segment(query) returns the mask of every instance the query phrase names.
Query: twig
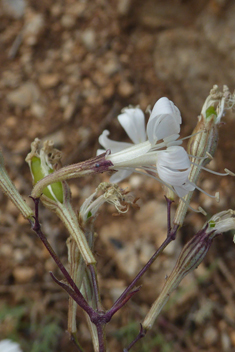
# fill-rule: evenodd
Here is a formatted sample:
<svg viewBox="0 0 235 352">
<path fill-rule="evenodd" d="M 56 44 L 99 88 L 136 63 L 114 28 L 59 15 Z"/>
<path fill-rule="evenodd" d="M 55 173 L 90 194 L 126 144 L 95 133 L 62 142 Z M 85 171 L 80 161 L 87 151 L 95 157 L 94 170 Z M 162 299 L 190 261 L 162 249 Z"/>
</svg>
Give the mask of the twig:
<svg viewBox="0 0 235 352">
<path fill-rule="evenodd" d="M 123 352 L 127 352 L 130 351 L 131 348 L 142 338 L 146 335 L 146 331 L 143 328 L 141 323 L 140 326 L 140 330 L 136 338 L 131 342 L 127 348 L 124 348 Z"/>
<path fill-rule="evenodd" d="M 141 287 L 138 287 L 127 295 L 120 303 L 114 306 L 105 314 L 106 320 L 108 323 L 111 320 L 112 316 L 126 304 L 132 297 L 135 294 L 139 291 Z"/>
<path fill-rule="evenodd" d="M 175 239 L 175 233 L 173 232 L 171 233 L 170 233 L 162 244 L 159 248 L 153 255 L 150 259 L 140 271 L 136 276 L 131 283 L 124 291 L 114 304 L 112 308 L 114 308 L 119 305 L 125 299 L 129 292 L 133 289 L 137 282 L 145 273 L 153 263 L 155 260 L 165 248 L 169 243 Z"/>
</svg>

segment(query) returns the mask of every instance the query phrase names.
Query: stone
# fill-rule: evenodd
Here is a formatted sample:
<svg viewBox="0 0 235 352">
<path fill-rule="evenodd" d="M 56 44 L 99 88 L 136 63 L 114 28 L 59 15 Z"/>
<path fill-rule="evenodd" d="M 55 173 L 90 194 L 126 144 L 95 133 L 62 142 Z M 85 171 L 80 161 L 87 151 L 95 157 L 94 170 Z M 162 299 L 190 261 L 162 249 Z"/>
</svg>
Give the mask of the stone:
<svg viewBox="0 0 235 352">
<path fill-rule="evenodd" d="M 40 93 L 38 88 L 36 84 L 32 82 L 27 82 L 23 84 L 20 87 L 13 91 L 9 93 L 8 92 L 7 99 L 8 103 L 13 106 L 23 108 L 23 109 L 29 107 L 32 103 L 37 101 L 40 97 Z"/>
<path fill-rule="evenodd" d="M 13 275 L 15 279 L 16 282 L 21 284 L 26 283 L 27 283 L 30 281 L 31 281 L 35 274 L 35 268 L 33 267 L 16 267 L 13 271 Z"/>
<path fill-rule="evenodd" d="M 221 334 L 221 343 L 222 351 L 226 352 L 230 352 L 231 350 L 231 343 L 230 338 L 226 331 L 223 331 Z"/>
<path fill-rule="evenodd" d="M 68 29 L 73 27 L 74 26 L 76 22 L 76 18 L 70 15 L 66 14 L 64 15 L 63 15 L 61 19 L 61 23 L 64 28 L 68 28 Z"/>
<path fill-rule="evenodd" d="M 2 0 L 3 9 L 6 14 L 12 17 L 17 19 L 22 17 L 23 16 L 25 12 L 26 4 L 25 0 Z"/>
<path fill-rule="evenodd" d="M 39 103 L 36 102 L 32 104 L 31 109 L 31 114 L 36 117 L 40 119 L 45 115 L 45 107 Z"/>
<path fill-rule="evenodd" d="M 96 35 L 93 29 L 87 29 L 81 33 L 81 38 L 83 43 L 88 50 L 94 50 L 96 47 Z"/>
<path fill-rule="evenodd" d="M 44 74 L 40 75 L 39 79 L 39 83 L 42 88 L 47 89 L 53 88 L 57 86 L 59 84 L 60 80 L 60 75 L 56 73 L 50 73 L 48 74 Z"/>
<path fill-rule="evenodd" d="M 167 208 L 165 203 L 161 203 L 154 200 L 152 200 L 143 205 L 136 214 L 135 217 L 136 220 L 139 224 L 140 232 L 143 233 L 153 234 L 153 235 L 157 236 L 158 229 L 159 230 L 164 231 L 165 235 L 166 234 L 167 226 Z"/>
<path fill-rule="evenodd" d="M 32 46 L 38 43 L 38 39 L 44 28 L 45 24 L 45 20 L 43 15 L 29 11 L 30 12 L 27 12 L 26 18 L 25 25 L 23 29 L 23 39 L 26 44 Z"/>
<path fill-rule="evenodd" d="M 68 4 L 66 11 L 66 13 L 77 18 L 83 17 L 86 10 L 86 2 L 80 1 L 79 2 L 75 2 L 71 4 Z"/>
<path fill-rule="evenodd" d="M 131 0 L 119 0 L 118 3 L 117 10 L 119 14 L 123 16 L 128 14 L 131 4 Z"/>
<path fill-rule="evenodd" d="M 134 93 L 134 87 L 130 82 L 126 81 L 121 81 L 118 87 L 118 92 L 121 96 L 126 98 L 130 96 Z"/>
<path fill-rule="evenodd" d="M 154 56 L 155 69 L 157 77 L 168 84 L 171 95 L 171 98 L 184 116 L 186 121 L 189 126 L 194 127 L 196 122 L 196 118 L 199 114 L 202 106 L 211 89 L 215 83 L 219 85 L 224 84 L 226 76 L 226 84 L 233 86 L 233 82 L 234 72 L 231 65 L 230 72 L 226 64 L 226 59 L 221 64 L 221 55 L 214 46 L 208 47 L 208 43 L 204 35 L 200 35 L 193 29 L 188 29 L 186 32 L 184 28 L 166 30 L 158 34 Z M 227 75 L 223 69 L 218 69 L 222 64 L 226 69 Z"/>
<path fill-rule="evenodd" d="M 102 59 L 102 60 L 97 62 L 97 65 L 100 71 L 104 73 L 105 75 L 110 76 L 111 76 L 118 72 L 120 68 L 120 64 L 119 63 L 118 58 L 115 54 L 110 51 L 106 53 Z"/>
<path fill-rule="evenodd" d="M 205 38 L 209 41 L 211 45 L 215 47 L 224 55 L 231 60 L 231 64 L 235 63 L 234 62 L 235 56 L 235 39 L 234 35 L 235 29 L 235 23 L 234 19 L 235 13 L 235 3 L 231 2 L 230 6 L 225 6 L 223 12 L 223 16 L 216 16 L 209 7 L 206 11 L 202 11 L 197 21 L 198 26 L 203 31 Z"/>
<path fill-rule="evenodd" d="M 115 255 L 115 260 L 120 270 L 125 273 L 129 276 L 132 277 L 137 273 L 139 266 L 139 259 L 138 254 L 133 244 L 127 244 L 122 248 L 116 251 L 115 252 L 114 257 Z"/>
<path fill-rule="evenodd" d="M 75 103 L 71 102 L 69 102 L 66 107 L 64 111 L 63 118 L 65 121 L 69 121 L 72 117 L 74 113 L 76 107 Z"/>
<path fill-rule="evenodd" d="M 203 334 L 204 340 L 208 347 L 209 346 L 210 346 L 214 344 L 218 341 L 218 331 L 214 328 L 216 327 L 210 326 L 205 329 Z"/>
</svg>

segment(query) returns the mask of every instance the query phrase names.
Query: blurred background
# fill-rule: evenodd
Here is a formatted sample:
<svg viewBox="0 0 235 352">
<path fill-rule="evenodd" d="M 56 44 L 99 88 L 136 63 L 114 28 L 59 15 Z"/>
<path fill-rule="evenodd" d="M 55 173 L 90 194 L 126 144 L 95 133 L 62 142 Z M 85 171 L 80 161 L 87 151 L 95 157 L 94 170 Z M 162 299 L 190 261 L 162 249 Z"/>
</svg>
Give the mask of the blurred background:
<svg viewBox="0 0 235 352">
<path fill-rule="evenodd" d="M 8 171 L 18 190 L 30 204 L 31 178 L 25 158 L 35 137 L 54 140 L 55 146 L 63 152 L 63 166 L 93 157 L 98 147 L 98 137 L 104 129 L 110 130 L 110 139 L 128 141 L 127 137 L 116 119 L 122 108 L 130 104 L 139 106 L 144 110 L 165 95 L 178 106 L 183 116 L 182 137 L 192 132 L 204 101 L 213 85 L 228 85 L 232 93 L 235 85 L 235 2 L 231 0 L 75 0 L 0 0 L 0 144 Z M 49 270 L 60 276 L 53 262 L 25 221 L 8 199 L 0 191 L 0 339 L 9 338 L 19 342 L 24 352 L 71 352 L 76 351 L 67 334 L 67 295 L 50 279 Z M 178 291 L 174 294 L 150 333 L 132 350 L 144 352 L 235 351 L 235 310 L 234 247 L 231 234 L 216 239 L 205 260 L 195 272 L 184 279 Z M 102 301 L 107 310 L 166 237 L 166 205 L 161 185 L 152 179 L 134 174 L 120 186 L 127 187 L 138 199 L 139 209 L 132 209 L 123 217 L 113 217 L 115 209 L 109 205 L 102 208 L 96 222 L 97 237 L 95 252 L 98 264 Z M 165 276 L 169 274 L 183 245 L 200 229 L 206 220 L 204 216 L 190 211 L 176 241 L 168 247 L 141 281 L 142 289 L 113 319 L 106 330 L 110 351 L 121 352 L 138 333 L 139 325 L 162 288 Z M 220 190 L 220 203 L 196 191 L 191 205 L 196 208 L 200 205 L 210 214 L 230 208 L 235 209 L 234 190 L 234 179 L 230 176 L 223 178 L 204 172 L 201 177 L 200 187 L 212 194 Z M 228 113 L 221 126 L 219 144 L 215 158 L 210 164 L 212 169 L 221 172 L 226 167 L 235 172 L 235 122 L 233 113 Z M 63 262 L 67 264 L 66 231 L 53 214 L 41 207 L 40 217 L 44 231 Z M 108 174 L 69 181 L 76 210 L 102 181 L 108 181 Z M 92 351 L 89 333 L 82 312 L 78 310 L 78 338 L 86 352 Z"/>
</svg>

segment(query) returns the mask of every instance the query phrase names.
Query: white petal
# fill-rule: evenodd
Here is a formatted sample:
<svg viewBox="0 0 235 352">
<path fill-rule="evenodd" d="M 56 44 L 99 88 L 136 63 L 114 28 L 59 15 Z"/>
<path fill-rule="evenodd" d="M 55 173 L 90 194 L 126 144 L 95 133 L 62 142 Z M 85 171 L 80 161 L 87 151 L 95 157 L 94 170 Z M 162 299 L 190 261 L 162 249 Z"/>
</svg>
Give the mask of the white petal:
<svg viewBox="0 0 235 352">
<path fill-rule="evenodd" d="M 153 144 L 157 141 L 165 138 L 169 136 L 179 134 L 180 130 L 180 125 L 182 121 L 179 109 L 174 105 L 172 101 L 165 97 L 163 97 L 156 102 L 150 116 L 147 126 L 147 132 L 148 138 L 151 144 Z"/>
<path fill-rule="evenodd" d="M 186 184 L 188 177 L 190 169 L 184 171 L 174 170 L 170 169 L 157 163 L 157 171 L 160 178 L 165 182 L 173 186 L 182 186 L 185 182 Z"/>
<path fill-rule="evenodd" d="M 98 149 L 96 153 L 97 156 L 107 151 L 103 149 Z"/>
<path fill-rule="evenodd" d="M 180 146 L 171 146 L 166 149 L 166 150 L 158 152 L 158 158 L 157 163 L 162 166 L 164 166 L 168 168 L 182 170 L 188 169 L 190 167 L 190 163 L 188 155 L 184 148 Z"/>
<path fill-rule="evenodd" d="M 110 182 L 112 183 L 116 183 L 120 182 L 124 179 L 131 175 L 133 171 L 125 170 L 121 170 L 117 172 L 110 177 Z"/>
<path fill-rule="evenodd" d="M 0 351 L 3 352 L 22 352 L 22 351 L 19 344 L 8 339 L 5 339 L 0 341 Z"/>
<path fill-rule="evenodd" d="M 123 113 L 118 116 L 118 119 L 120 123 L 132 141 L 136 144 L 146 141 L 145 122 L 145 117 L 141 109 L 137 108 L 125 108 Z"/>
<path fill-rule="evenodd" d="M 174 186 L 174 188 L 176 192 L 179 197 L 183 197 L 189 193 L 189 192 L 194 190 L 195 188 L 194 186 L 186 182 L 184 185 L 180 186 Z"/>
<path fill-rule="evenodd" d="M 173 186 L 181 186 L 187 183 L 190 170 L 190 162 L 187 153 L 183 147 L 177 146 L 173 146 L 164 151 L 159 151 L 157 161 L 157 171 L 159 176 L 164 182 L 168 183 Z"/>
<path fill-rule="evenodd" d="M 104 130 L 102 134 L 99 137 L 99 142 L 106 150 L 109 149 L 111 150 L 111 153 L 115 153 L 127 148 L 133 145 L 134 144 L 129 143 L 113 141 L 106 137 L 111 133 L 108 130 Z"/>
</svg>

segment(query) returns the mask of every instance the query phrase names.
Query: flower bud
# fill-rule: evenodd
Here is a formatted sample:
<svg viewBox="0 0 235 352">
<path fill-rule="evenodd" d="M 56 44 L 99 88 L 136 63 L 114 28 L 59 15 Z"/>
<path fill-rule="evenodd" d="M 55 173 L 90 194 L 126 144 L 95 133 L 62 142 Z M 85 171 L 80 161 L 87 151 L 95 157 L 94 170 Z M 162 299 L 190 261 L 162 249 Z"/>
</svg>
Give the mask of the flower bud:
<svg viewBox="0 0 235 352">
<path fill-rule="evenodd" d="M 42 148 L 40 150 L 40 140 L 36 138 L 34 142 L 31 145 L 31 152 L 27 155 L 26 160 L 28 162 L 33 180 L 34 185 L 46 176 L 54 172 L 57 167 L 59 163 L 61 158 L 61 154 L 59 150 L 55 149 L 52 141 L 45 141 Z M 43 194 L 49 198 L 57 202 L 63 203 L 63 188 L 61 182 L 55 182 L 43 189 Z"/>
</svg>

